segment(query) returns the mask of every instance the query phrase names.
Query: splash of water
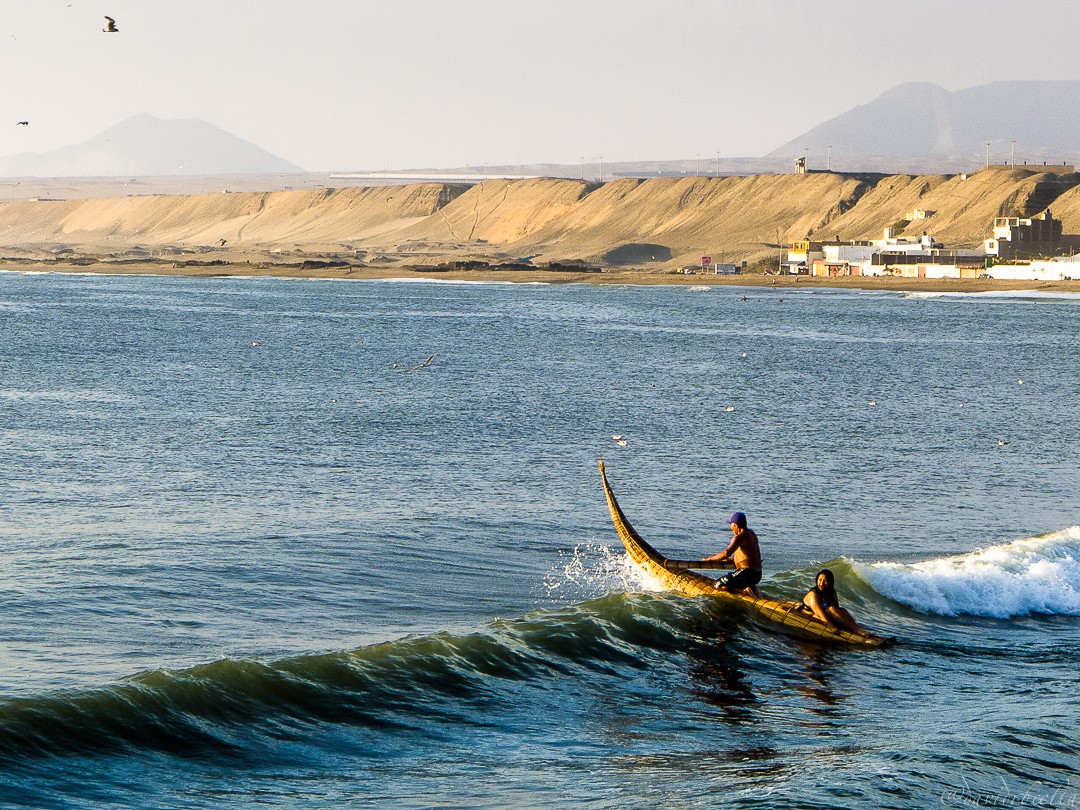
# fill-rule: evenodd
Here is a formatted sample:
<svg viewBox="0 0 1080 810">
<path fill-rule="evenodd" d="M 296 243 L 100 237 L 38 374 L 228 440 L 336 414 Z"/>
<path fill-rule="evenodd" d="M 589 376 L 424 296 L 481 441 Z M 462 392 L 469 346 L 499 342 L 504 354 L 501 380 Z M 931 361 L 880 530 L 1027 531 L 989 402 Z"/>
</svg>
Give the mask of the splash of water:
<svg viewBox="0 0 1080 810">
<path fill-rule="evenodd" d="M 660 592 L 664 589 L 660 583 L 636 566 L 622 548 L 600 543 L 577 544 L 572 550 L 559 552 L 560 559 L 544 579 L 543 586 L 549 597 L 568 596 L 576 600 L 604 594 L 614 590 Z"/>
<path fill-rule="evenodd" d="M 888 562 L 854 565 L 856 572 L 880 594 L 922 612 L 948 616 L 969 615 L 1002 618 L 1039 613 L 1048 614 L 1080 615 L 1080 525 L 1065 530 L 997 545 L 960 555 L 937 558 L 911 564 Z"/>
</svg>

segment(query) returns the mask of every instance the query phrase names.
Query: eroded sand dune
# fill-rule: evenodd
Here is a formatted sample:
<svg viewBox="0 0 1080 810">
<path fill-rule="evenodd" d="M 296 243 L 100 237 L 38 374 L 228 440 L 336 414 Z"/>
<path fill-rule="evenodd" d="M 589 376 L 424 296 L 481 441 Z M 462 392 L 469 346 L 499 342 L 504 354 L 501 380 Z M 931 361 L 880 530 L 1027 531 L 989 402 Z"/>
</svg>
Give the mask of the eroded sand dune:
<svg viewBox="0 0 1080 810">
<path fill-rule="evenodd" d="M 328 254 L 350 251 L 406 262 L 470 258 L 498 260 L 529 254 L 541 261 L 576 259 L 602 263 L 604 256 L 631 255 L 660 266 L 694 262 L 705 252 L 719 260 L 752 262 L 777 255 L 778 245 L 804 238 L 879 238 L 883 228 L 909 219 L 914 208 L 932 212 L 928 218 L 907 224 L 904 234 L 932 233 L 951 247 L 976 247 L 989 233 L 995 215 L 1033 215 L 1049 206 L 1064 223 L 1066 233 L 1080 233 L 1080 175 L 1045 172 L 1032 168 L 991 168 L 966 176 L 850 175 L 827 173 L 711 178 L 622 179 L 600 185 L 565 179 L 491 181 L 473 186 L 431 183 L 406 186 L 55 201 L 20 201 L 0 205 L 0 244 L 5 250 L 44 251 L 66 248 L 90 255 L 114 254 L 139 247 L 262 252 L 285 248 Z"/>
</svg>

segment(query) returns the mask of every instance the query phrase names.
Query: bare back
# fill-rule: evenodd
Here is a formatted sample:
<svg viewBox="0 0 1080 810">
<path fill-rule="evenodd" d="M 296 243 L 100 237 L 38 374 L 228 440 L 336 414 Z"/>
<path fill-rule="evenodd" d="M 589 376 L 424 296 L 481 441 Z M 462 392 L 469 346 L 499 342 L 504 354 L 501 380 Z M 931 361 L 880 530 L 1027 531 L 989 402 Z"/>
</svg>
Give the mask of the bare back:
<svg viewBox="0 0 1080 810">
<path fill-rule="evenodd" d="M 749 529 L 745 529 L 736 534 L 729 548 L 736 569 L 746 568 L 758 571 L 762 570 L 761 554 L 758 539 L 755 533 Z"/>
</svg>

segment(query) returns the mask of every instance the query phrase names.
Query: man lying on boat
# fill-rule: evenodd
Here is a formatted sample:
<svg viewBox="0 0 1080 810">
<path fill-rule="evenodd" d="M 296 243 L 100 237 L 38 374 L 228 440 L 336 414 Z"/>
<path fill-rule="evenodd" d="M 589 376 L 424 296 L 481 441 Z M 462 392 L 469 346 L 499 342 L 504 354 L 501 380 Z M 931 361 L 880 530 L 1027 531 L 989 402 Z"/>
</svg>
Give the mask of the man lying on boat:
<svg viewBox="0 0 1080 810">
<path fill-rule="evenodd" d="M 716 585 L 718 590 L 741 593 L 761 598 L 761 594 L 757 587 L 762 577 L 762 568 L 761 555 L 758 538 L 754 532 L 748 528 L 746 515 L 741 512 L 735 512 L 730 516 L 729 523 L 733 533 L 733 539 L 724 551 L 719 554 L 704 558 L 704 561 L 733 562 L 735 571 L 717 578 Z"/>
<path fill-rule="evenodd" d="M 834 576 L 832 570 L 824 569 L 817 574 L 815 587 L 810 589 L 804 597 L 797 609 L 810 614 L 831 627 L 846 630 L 866 638 L 874 638 L 875 635 L 859 627 L 849 612 L 840 606 L 834 583 Z"/>
</svg>

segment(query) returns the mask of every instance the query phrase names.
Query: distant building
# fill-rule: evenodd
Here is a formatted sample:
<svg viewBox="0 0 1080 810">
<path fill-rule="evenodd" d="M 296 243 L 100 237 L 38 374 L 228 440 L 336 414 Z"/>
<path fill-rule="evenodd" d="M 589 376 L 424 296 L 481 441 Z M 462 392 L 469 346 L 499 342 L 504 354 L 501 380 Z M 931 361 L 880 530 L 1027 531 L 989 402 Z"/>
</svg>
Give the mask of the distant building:
<svg viewBox="0 0 1080 810">
<path fill-rule="evenodd" d="M 1080 279 L 1080 255 L 1070 257 L 1057 257 L 1045 260 L 1037 260 L 1025 263 L 1001 264 L 987 267 L 983 275 L 988 278 L 1021 280 L 1050 281 Z"/>
<path fill-rule="evenodd" d="M 892 228 L 885 228 L 881 240 L 812 243 L 808 241 L 795 244 L 788 256 L 787 272 L 802 272 L 803 262 L 813 276 L 844 276 L 893 275 L 925 277 L 944 277 L 937 267 L 964 265 L 977 270 L 984 267 L 984 256 L 981 250 L 946 250 L 934 236 L 925 233 L 918 237 L 896 237 Z"/>
<path fill-rule="evenodd" d="M 985 254 L 1001 259 L 1034 258 L 1044 256 L 1053 256 L 1061 251 L 1062 223 L 1052 217 L 1051 210 L 1047 209 L 1039 215 L 1031 218 L 1009 217 L 996 217 L 994 223 L 993 236 L 984 242 Z"/>
<path fill-rule="evenodd" d="M 819 241 L 801 240 L 795 242 L 787 253 L 786 261 L 781 262 L 780 272 L 783 274 L 802 275 L 808 274 L 810 268 L 815 260 L 823 258 L 823 243 Z"/>
<path fill-rule="evenodd" d="M 896 237 L 892 228 L 884 228 L 882 239 L 862 241 L 820 241 L 802 240 L 793 244 L 781 266 L 781 272 L 819 276 L 877 276 L 888 275 L 917 278 L 998 278 L 1052 280 L 1080 278 L 1080 257 L 1059 257 L 1062 250 L 1062 223 L 1047 210 L 1033 218 L 999 217 L 994 219 L 993 236 L 985 241 L 982 249 L 946 249 L 934 236 L 924 233 L 918 237 Z M 908 220 L 925 219 L 935 212 L 913 209 Z M 1016 261 L 1055 257 L 1045 261 Z"/>
</svg>

